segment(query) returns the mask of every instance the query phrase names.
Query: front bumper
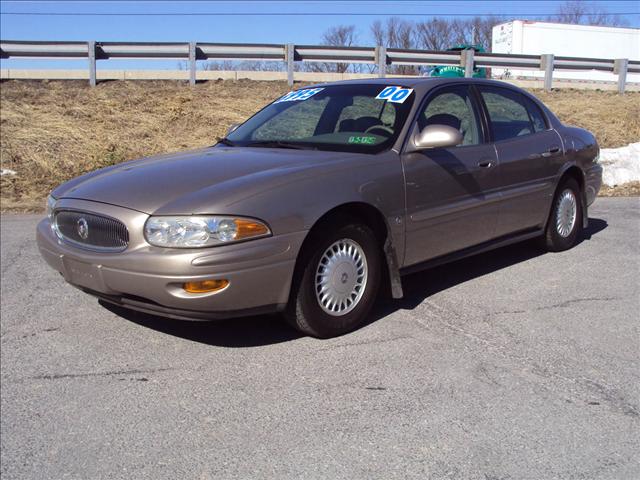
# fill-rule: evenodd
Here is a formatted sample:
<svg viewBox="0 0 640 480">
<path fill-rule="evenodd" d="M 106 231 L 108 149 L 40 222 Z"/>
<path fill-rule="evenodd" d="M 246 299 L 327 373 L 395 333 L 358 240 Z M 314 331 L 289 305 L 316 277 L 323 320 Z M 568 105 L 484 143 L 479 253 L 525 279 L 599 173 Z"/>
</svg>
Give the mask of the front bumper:
<svg viewBox="0 0 640 480">
<path fill-rule="evenodd" d="M 131 238 L 128 248 L 121 253 L 101 253 L 72 246 L 59 239 L 53 231 L 48 219 L 41 220 L 37 228 L 37 241 L 40 252 L 48 264 L 63 275 L 69 283 L 103 300 L 129 308 L 174 318 L 201 319 L 229 317 L 279 310 L 287 303 L 297 254 L 307 232 L 298 232 L 218 247 L 199 249 L 172 249 L 153 247 L 144 241 L 141 227 L 149 216 L 127 209 L 93 202 L 64 200 L 58 203 L 58 209 L 67 206 L 117 218 L 128 226 Z M 181 289 L 183 282 L 226 278 L 230 284 L 224 289 L 214 293 L 192 294 Z"/>
</svg>

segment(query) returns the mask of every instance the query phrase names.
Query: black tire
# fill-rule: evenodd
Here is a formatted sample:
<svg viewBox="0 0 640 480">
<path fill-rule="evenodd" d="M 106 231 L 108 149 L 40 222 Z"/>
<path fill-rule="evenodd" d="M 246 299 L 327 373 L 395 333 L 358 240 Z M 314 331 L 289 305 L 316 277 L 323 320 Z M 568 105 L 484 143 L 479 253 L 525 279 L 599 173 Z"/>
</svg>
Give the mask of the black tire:
<svg viewBox="0 0 640 480">
<path fill-rule="evenodd" d="M 328 338 L 338 336 L 353 330 L 362 325 L 375 302 L 380 287 L 381 275 L 381 249 L 374 233 L 368 226 L 352 221 L 341 219 L 338 224 L 332 222 L 325 224 L 332 232 L 312 238 L 301 254 L 294 279 L 289 303 L 285 312 L 285 317 L 289 324 L 305 334 L 320 338 Z M 366 260 L 366 281 L 362 294 L 344 314 L 329 314 L 322 307 L 316 293 L 316 276 L 322 257 L 332 245 L 345 239 L 356 243 L 360 248 Z"/>
<path fill-rule="evenodd" d="M 582 194 L 579 186 L 576 180 L 572 178 L 566 178 L 559 186 L 554 196 L 551 212 L 548 220 L 544 236 L 542 238 L 542 245 L 547 251 L 557 252 L 569 249 L 575 245 L 578 241 L 582 232 L 583 219 L 582 204 Z M 557 220 L 563 199 L 563 195 L 571 194 L 575 200 L 575 221 L 569 233 L 561 232 L 562 228 L 558 224 Z"/>
</svg>

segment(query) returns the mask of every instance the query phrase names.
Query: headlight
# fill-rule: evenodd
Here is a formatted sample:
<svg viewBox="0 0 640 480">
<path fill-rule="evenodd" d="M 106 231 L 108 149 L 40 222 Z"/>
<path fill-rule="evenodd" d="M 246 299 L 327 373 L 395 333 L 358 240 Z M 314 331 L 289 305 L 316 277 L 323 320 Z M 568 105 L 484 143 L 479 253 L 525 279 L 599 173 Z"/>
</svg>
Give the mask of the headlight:
<svg viewBox="0 0 640 480">
<path fill-rule="evenodd" d="M 46 214 L 50 221 L 53 222 L 53 213 L 55 205 L 57 201 L 53 196 L 49 195 L 47 198 L 46 205 Z"/>
<path fill-rule="evenodd" d="M 217 216 L 196 216 L 174 217 L 157 216 L 148 218 L 144 228 L 144 234 L 147 241 L 152 245 L 161 247 L 184 248 L 194 248 L 214 246 L 254 238 L 269 236 L 271 232 L 267 225 L 255 219 Z"/>
</svg>

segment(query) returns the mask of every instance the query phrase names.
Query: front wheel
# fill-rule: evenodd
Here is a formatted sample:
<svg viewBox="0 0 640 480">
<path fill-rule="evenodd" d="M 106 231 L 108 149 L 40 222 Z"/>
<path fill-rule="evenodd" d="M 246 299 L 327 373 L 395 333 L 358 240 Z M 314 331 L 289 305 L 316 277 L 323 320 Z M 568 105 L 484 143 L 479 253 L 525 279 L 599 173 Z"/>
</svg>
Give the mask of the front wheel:
<svg viewBox="0 0 640 480">
<path fill-rule="evenodd" d="M 571 177 L 561 183 L 555 195 L 551 212 L 543 239 L 543 243 L 545 248 L 550 251 L 561 251 L 566 250 L 574 246 L 577 242 L 582 229 L 582 206 L 580 189 L 576 180 Z"/>
<path fill-rule="evenodd" d="M 374 233 L 368 226 L 356 223 L 345 223 L 332 232 L 316 239 L 302 252 L 300 270 L 293 287 L 291 298 L 286 313 L 286 317 L 290 324 L 302 332 L 316 337 L 327 338 L 344 334 L 356 328 L 362 324 L 374 303 L 380 285 L 381 269 L 381 252 Z"/>
</svg>

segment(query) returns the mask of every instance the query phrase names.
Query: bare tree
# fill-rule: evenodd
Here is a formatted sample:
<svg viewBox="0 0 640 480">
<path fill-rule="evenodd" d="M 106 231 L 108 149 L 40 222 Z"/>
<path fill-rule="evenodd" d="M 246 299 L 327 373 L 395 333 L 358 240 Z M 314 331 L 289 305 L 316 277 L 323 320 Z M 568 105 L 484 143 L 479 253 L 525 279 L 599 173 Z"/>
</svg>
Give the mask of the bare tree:
<svg viewBox="0 0 640 480">
<path fill-rule="evenodd" d="M 491 51 L 492 45 L 492 37 L 493 27 L 503 22 L 496 17 L 489 16 L 487 17 L 475 17 L 469 21 L 471 24 L 472 34 L 471 43 L 482 46 L 487 51 Z"/>
<path fill-rule="evenodd" d="M 347 47 L 354 46 L 357 41 L 356 27 L 353 25 L 339 25 L 328 29 L 322 34 L 321 45 Z M 343 63 L 334 63 L 324 62 L 322 63 L 310 63 L 305 65 L 307 71 L 344 73 L 350 70 L 355 71 L 359 70 L 355 64 Z"/>
<path fill-rule="evenodd" d="M 417 23 L 415 27 L 416 33 L 416 43 L 419 48 L 429 50 L 445 50 L 451 46 L 451 31 L 449 22 L 445 19 L 433 18 L 430 20 Z"/>
<path fill-rule="evenodd" d="M 382 45 L 388 48 L 414 49 L 417 47 L 416 42 L 416 33 L 415 24 L 401 19 L 397 17 L 391 17 L 384 23 L 378 20 L 373 23 L 371 27 L 371 32 L 376 42 L 376 45 Z M 412 75 L 417 74 L 418 70 L 413 66 L 395 66 L 389 69 L 390 73 L 405 75 Z"/>
<path fill-rule="evenodd" d="M 479 45 L 491 52 L 492 34 L 493 27 L 505 20 L 492 16 L 478 16 L 471 19 L 456 19 L 452 20 L 436 17 L 417 23 L 404 20 L 398 17 L 390 17 L 383 21 L 377 20 L 372 23 L 370 29 L 376 44 L 389 48 L 439 50 L 445 50 L 459 44 L 470 45 Z M 588 3 L 578 0 L 569 0 L 559 6 L 556 15 L 548 17 L 548 21 L 577 24 L 618 26 L 627 24 L 627 20 L 617 15 L 610 15 L 605 8 L 593 3 Z M 281 62 L 247 61 L 221 61 L 206 62 L 202 68 L 206 70 L 248 70 L 279 71 L 283 69 Z M 320 62 L 314 63 L 295 64 L 295 71 L 333 72 L 338 73 L 368 71 L 372 74 L 376 66 L 344 63 Z M 355 25 L 337 25 L 326 30 L 322 36 L 321 44 L 328 46 L 354 46 L 358 38 Z M 419 73 L 419 68 L 414 66 L 396 66 L 388 68 L 390 74 L 413 75 Z M 180 63 L 179 69 L 187 68 L 186 63 Z"/>
<path fill-rule="evenodd" d="M 557 10 L 557 14 L 548 18 L 547 21 L 574 24 L 614 26 L 623 26 L 628 24 L 627 20 L 619 15 L 612 15 L 604 8 L 596 4 L 583 2 L 576 0 L 570 0 L 559 6 Z"/>
<path fill-rule="evenodd" d="M 472 31 L 470 22 L 466 20 L 460 19 L 454 19 L 449 22 L 450 36 L 451 43 L 456 45 L 460 44 L 464 44 L 471 43 Z"/>
<path fill-rule="evenodd" d="M 492 33 L 493 26 L 501 23 L 499 19 L 491 16 L 485 17 L 478 16 L 468 20 L 452 20 L 437 18 L 422 22 L 416 24 L 416 33 L 417 43 L 420 48 L 432 50 L 445 50 L 459 44 L 468 44 L 481 45 L 486 51 L 491 51 Z"/>
</svg>

